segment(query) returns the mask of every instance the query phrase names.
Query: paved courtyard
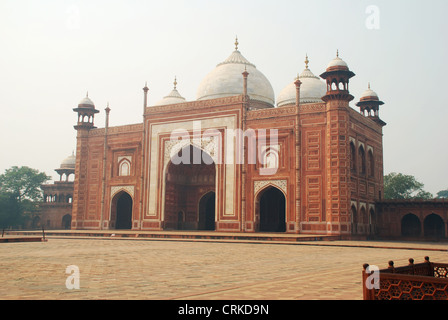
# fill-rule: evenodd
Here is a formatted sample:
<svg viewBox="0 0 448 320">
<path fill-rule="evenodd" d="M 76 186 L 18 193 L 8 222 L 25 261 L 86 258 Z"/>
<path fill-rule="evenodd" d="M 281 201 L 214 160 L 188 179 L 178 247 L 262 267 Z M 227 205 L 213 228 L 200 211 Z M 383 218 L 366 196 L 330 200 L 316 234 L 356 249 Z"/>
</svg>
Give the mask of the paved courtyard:
<svg viewBox="0 0 448 320">
<path fill-rule="evenodd" d="M 1 270 L 0 275 L 0 299 L 155 299 L 208 300 L 212 299 L 235 300 L 312 300 L 362 300 L 361 272 L 363 263 L 367 263 L 384 268 L 389 260 L 394 260 L 396 266 L 406 264 L 411 257 L 420 263 L 427 254 L 435 262 L 448 262 L 447 244 L 425 244 L 375 243 L 347 241 L 305 243 L 296 245 L 240 243 L 227 243 L 183 241 L 105 239 L 72 239 L 50 238 L 47 242 L 13 243 L 0 243 Z M 80 274 L 80 288 L 71 290 L 66 288 L 66 267 L 73 265 L 78 266 Z"/>
</svg>

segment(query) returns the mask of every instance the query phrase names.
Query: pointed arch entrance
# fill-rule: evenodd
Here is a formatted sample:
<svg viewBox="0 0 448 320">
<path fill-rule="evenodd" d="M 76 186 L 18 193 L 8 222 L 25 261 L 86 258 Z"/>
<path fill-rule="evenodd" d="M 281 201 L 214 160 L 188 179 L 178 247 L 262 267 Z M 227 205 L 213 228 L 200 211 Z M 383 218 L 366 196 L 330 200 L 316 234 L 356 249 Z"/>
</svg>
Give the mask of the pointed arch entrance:
<svg viewBox="0 0 448 320">
<path fill-rule="evenodd" d="M 419 218 L 415 215 L 411 213 L 409 213 L 402 218 L 401 225 L 401 230 L 402 236 L 407 237 L 416 237 L 420 236 L 421 232 L 421 223 Z"/>
<path fill-rule="evenodd" d="M 71 222 L 72 218 L 70 214 L 67 214 L 63 216 L 62 221 L 62 228 L 66 230 L 71 229 Z"/>
<path fill-rule="evenodd" d="M 199 202 L 198 228 L 200 230 L 204 230 L 215 231 L 215 205 L 216 207 L 215 198 L 215 193 L 216 192 L 212 191 L 202 196 Z"/>
<path fill-rule="evenodd" d="M 128 230 L 132 229 L 133 198 L 125 191 L 122 191 L 115 195 L 112 201 L 111 224 L 112 227 L 115 227 L 116 230 Z"/>
<path fill-rule="evenodd" d="M 426 238 L 437 239 L 444 238 L 445 236 L 445 225 L 443 219 L 438 215 L 433 213 L 429 215 L 424 219 L 424 235 Z"/>
<path fill-rule="evenodd" d="M 171 159 L 167 166 L 165 175 L 164 220 L 163 224 L 165 230 L 208 230 L 215 230 L 216 212 L 216 165 L 210 155 L 204 151 L 192 145 L 189 145 L 180 150 L 177 155 L 177 159 L 184 159 L 179 163 Z M 178 212 L 182 212 L 181 216 Z"/>
<path fill-rule="evenodd" d="M 259 192 L 256 198 L 256 222 L 257 220 L 256 229 L 260 232 L 286 232 L 286 199 L 284 193 L 276 187 L 270 186 Z"/>
</svg>

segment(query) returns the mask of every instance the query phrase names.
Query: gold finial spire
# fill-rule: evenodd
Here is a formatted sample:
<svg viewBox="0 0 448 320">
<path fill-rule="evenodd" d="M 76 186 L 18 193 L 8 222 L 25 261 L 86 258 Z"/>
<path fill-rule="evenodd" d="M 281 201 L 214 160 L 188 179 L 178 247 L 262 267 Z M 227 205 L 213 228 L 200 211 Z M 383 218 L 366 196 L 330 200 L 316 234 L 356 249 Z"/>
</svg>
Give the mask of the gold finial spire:
<svg viewBox="0 0 448 320">
<path fill-rule="evenodd" d="M 306 69 L 308 69 L 309 59 L 308 60 L 308 56 L 306 53 L 306 60 L 305 61 Z"/>
<path fill-rule="evenodd" d="M 174 89 L 177 89 L 177 78 L 175 75 L 174 84 Z"/>
<path fill-rule="evenodd" d="M 235 50 L 238 50 L 238 44 L 239 46 L 238 38 L 236 35 L 235 46 Z"/>
<path fill-rule="evenodd" d="M 370 81 L 368 84 L 368 89 L 370 90 L 371 89 L 370 85 Z"/>
<path fill-rule="evenodd" d="M 339 50 L 337 48 L 337 57 L 339 57 Z"/>
</svg>

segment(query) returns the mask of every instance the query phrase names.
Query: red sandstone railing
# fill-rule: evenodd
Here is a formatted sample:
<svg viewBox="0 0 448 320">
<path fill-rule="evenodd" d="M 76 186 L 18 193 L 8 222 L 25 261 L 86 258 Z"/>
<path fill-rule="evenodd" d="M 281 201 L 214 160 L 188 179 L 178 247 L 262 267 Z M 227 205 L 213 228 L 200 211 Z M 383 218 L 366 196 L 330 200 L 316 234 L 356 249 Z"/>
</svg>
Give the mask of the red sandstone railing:
<svg viewBox="0 0 448 320">
<path fill-rule="evenodd" d="M 378 270 L 379 280 L 375 286 L 374 275 L 374 270 L 367 270 L 369 265 L 365 263 L 362 274 L 363 286 L 363 296 L 364 300 L 448 300 L 448 264 L 430 262 L 429 257 L 425 257 L 425 263 L 414 264 L 414 259 L 409 259 L 409 266 L 394 267 L 394 262 L 390 260 L 388 269 Z"/>
</svg>

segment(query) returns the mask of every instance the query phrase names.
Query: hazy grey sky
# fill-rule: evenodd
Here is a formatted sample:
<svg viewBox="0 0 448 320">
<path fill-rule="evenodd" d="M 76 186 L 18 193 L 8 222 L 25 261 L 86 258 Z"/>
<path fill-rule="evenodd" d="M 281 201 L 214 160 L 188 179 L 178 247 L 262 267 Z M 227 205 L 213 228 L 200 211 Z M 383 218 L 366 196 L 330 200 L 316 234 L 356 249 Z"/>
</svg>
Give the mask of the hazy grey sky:
<svg viewBox="0 0 448 320">
<path fill-rule="evenodd" d="M 304 69 L 305 53 L 309 55 L 311 72 L 320 75 L 339 48 L 340 56 L 357 76 L 351 80 L 351 92 L 355 97 L 353 108 L 369 82 L 385 104 L 380 111 L 381 118 L 388 123 L 384 130 L 384 173 L 399 172 L 413 175 L 424 184 L 427 191 L 434 193 L 448 188 L 448 104 L 444 89 L 448 66 L 447 20 L 448 0 L 415 1 L 351 0 L 322 0 L 318 1 L 278 0 L 272 1 L 250 0 L 174 0 L 170 1 L 116 0 L 39 0 L 0 0 L 0 172 L 14 165 L 32 167 L 58 178 L 54 170 L 76 147 L 76 133 L 73 127 L 77 119 L 73 109 L 87 92 L 101 113 L 94 120 L 98 127 L 104 127 L 104 107 L 110 102 L 112 126 L 142 122 L 143 85 L 148 81 L 150 105 L 171 92 L 174 75 L 178 80 L 178 90 L 188 100 L 196 100 L 196 91 L 202 79 L 234 50 L 234 36 L 238 35 L 240 52 L 270 79 L 276 95 Z M 379 10 L 379 29 L 368 29 L 365 23 L 373 16 L 365 11 L 372 4 Z"/>
</svg>

